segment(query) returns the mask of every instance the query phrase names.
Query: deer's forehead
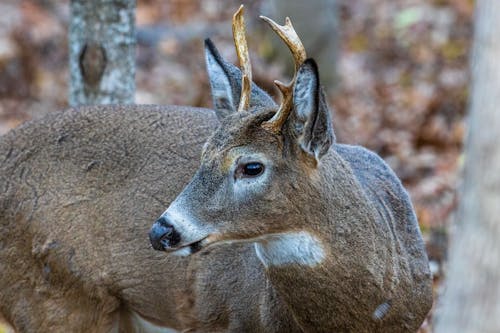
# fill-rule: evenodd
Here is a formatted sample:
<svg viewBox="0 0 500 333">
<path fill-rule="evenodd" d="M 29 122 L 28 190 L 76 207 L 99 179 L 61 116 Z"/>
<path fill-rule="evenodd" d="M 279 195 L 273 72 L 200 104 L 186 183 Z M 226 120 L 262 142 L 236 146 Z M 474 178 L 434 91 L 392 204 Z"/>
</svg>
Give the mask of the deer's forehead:
<svg viewBox="0 0 500 333">
<path fill-rule="evenodd" d="M 226 153 L 229 151 L 236 151 L 242 153 L 253 150 L 265 150 L 278 141 L 278 139 L 261 128 L 254 126 L 243 126 L 236 130 L 228 130 L 227 128 L 223 127 L 216 131 L 213 135 L 207 142 L 204 148 L 204 154 L 215 156 Z"/>
<path fill-rule="evenodd" d="M 274 109 L 264 109 L 260 110 L 254 110 L 254 112 L 238 112 L 230 115 L 225 118 L 217 130 L 213 134 L 209 141 L 213 143 L 217 146 L 224 146 L 231 142 L 248 140 L 249 137 L 257 134 L 261 136 L 263 135 L 265 130 L 261 127 L 262 123 L 274 115 L 275 111 Z"/>
</svg>

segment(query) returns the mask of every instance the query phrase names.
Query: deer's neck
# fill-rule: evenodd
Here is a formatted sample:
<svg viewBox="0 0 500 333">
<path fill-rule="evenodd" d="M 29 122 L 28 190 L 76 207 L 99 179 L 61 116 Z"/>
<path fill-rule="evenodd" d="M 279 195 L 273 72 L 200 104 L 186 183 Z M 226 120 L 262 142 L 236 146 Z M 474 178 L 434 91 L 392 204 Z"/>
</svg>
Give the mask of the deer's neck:
<svg viewBox="0 0 500 333">
<path fill-rule="evenodd" d="M 306 331 L 330 332 L 337 331 L 359 331 L 360 327 L 354 327 L 352 323 L 353 313 L 346 313 L 345 309 L 356 309 L 355 317 L 366 318 L 365 328 L 373 324 L 372 315 L 379 305 L 387 301 L 380 295 L 367 295 L 368 289 L 381 286 L 383 277 L 378 276 L 362 262 L 357 261 L 358 255 L 353 253 L 351 257 L 332 258 L 332 245 L 311 233 L 303 231 L 272 236 L 255 244 L 255 252 L 265 267 L 266 273 L 271 283 L 291 310 L 299 325 Z M 360 281 L 359 285 L 354 281 Z M 356 286 L 356 290 L 351 289 Z"/>
<path fill-rule="evenodd" d="M 265 267 L 268 278 L 292 311 L 300 326 L 306 330 L 331 332 L 336 331 L 363 331 L 377 324 L 373 316 L 378 307 L 389 301 L 384 291 L 387 280 L 384 268 L 379 266 L 386 254 L 374 227 L 374 221 L 369 211 L 370 207 L 354 196 L 360 195 L 361 191 L 342 192 L 338 189 L 329 189 L 330 193 L 335 191 L 341 195 L 323 200 L 317 200 L 318 204 L 302 205 L 306 211 L 301 217 L 311 219 L 300 224 L 308 228 L 301 231 L 272 235 L 258 241 L 255 246 L 256 254 Z M 343 184 L 343 188 L 356 188 L 356 183 Z M 334 185 L 342 180 L 327 182 Z"/>
<path fill-rule="evenodd" d="M 310 233 L 305 231 L 279 234 L 269 236 L 255 244 L 255 250 L 258 257 L 265 267 L 275 266 L 279 267 L 293 264 L 313 267 L 323 262 L 325 258 L 325 250 L 320 240 Z"/>
</svg>

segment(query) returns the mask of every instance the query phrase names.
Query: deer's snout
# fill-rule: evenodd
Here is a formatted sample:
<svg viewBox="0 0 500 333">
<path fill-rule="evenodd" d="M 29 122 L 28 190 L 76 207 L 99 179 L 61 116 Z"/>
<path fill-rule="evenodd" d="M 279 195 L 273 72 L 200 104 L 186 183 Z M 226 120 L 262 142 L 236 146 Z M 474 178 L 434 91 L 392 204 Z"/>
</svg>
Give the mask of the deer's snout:
<svg viewBox="0 0 500 333">
<path fill-rule="evenodd" d="M 149 233 L 149 236 L 152 247 L 156 250 L 163 251 L 174 247 L 179 244 L 180 240 L 180 236 L 173 226 L 166 217 L 160 217 L 153 225 Z"/>
</svg>

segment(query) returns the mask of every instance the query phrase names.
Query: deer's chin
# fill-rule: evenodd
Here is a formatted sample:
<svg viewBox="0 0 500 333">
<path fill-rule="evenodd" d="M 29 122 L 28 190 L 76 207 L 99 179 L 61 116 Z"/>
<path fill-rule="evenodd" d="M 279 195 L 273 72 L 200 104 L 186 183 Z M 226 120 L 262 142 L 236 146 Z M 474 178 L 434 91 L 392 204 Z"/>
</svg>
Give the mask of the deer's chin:
<svg viewBox="0 0 500 333">
<path fill-rule="evenodd" d="M 192 254 L 194 254 L 205 248 L 208 244 L 206 244 L 208 239 L 211 236 L 206 236 L 196 241 L 170 248 L 164 248 L 164 252 L 165 251 L 172 254 L 180 256 L 188 256 Z"/>
<path fill-rule="evenodd" d="M 238 243 L 252 243 L 257 240 L 261 238 L 262 236 L 247 238 L 242 238 L 236 237 L 232 238 L 227 238 L 220 234 L 210 234 L 196 241 L 191 242 L 174 248 L 165 248 L 164 251 L 168 252 L 174 255 L 181 256 L 188 256 L 200 252 L 200 251 L 212 246 L 215 245 Z"/>
<path fill-rule="evenodd" d="M 224 238 L 221 234 L 216 233 L 214 234 L 210 234 L 204 237 L 197 241 L 191 242 L 180 247 L 173 249 L 166 250 L 167 252 L 171 252 L 176 255 L 184 256 L 188 256 L 199 252 L 213 245 L 224 244 L 238 242 L 237 240 L 229 239 Z"/>
</svg>

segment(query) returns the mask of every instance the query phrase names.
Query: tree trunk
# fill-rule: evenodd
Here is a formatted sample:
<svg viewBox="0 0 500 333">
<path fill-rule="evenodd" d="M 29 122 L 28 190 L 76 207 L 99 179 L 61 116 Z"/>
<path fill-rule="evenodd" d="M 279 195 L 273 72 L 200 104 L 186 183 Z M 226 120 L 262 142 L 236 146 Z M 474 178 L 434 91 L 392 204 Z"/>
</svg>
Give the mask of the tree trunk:
<svg viewBox="0 0 500 333">
<path fill-rule="evenodd" d="M 84 104 L 129 104 L 134 102 L 135 80 L 135 0 L 71 0 L 71 21 L 69 30 L 70 70 L 71 79 L 69 97 L 69 103 L 73 106 Z"/>
<path fill-rule="evenodd" d="M 437 319 L 436 332 L 496 332 L 500 332 L 500 148 L 500 112 L 498 106 L 500 102 L 500 36 L 496 30 L 497 24 L 500 20 L 500 7 L 497 0 L 481 0 L 476 3 L 475 32 L 472 59 L 472 83 L 469 125 L 469 133 L 466 145 L 465 177 L 459 210 L 457 231 L 451 246 L 448 278 L 445 282 L 446 290 Z"/>
</svg>

